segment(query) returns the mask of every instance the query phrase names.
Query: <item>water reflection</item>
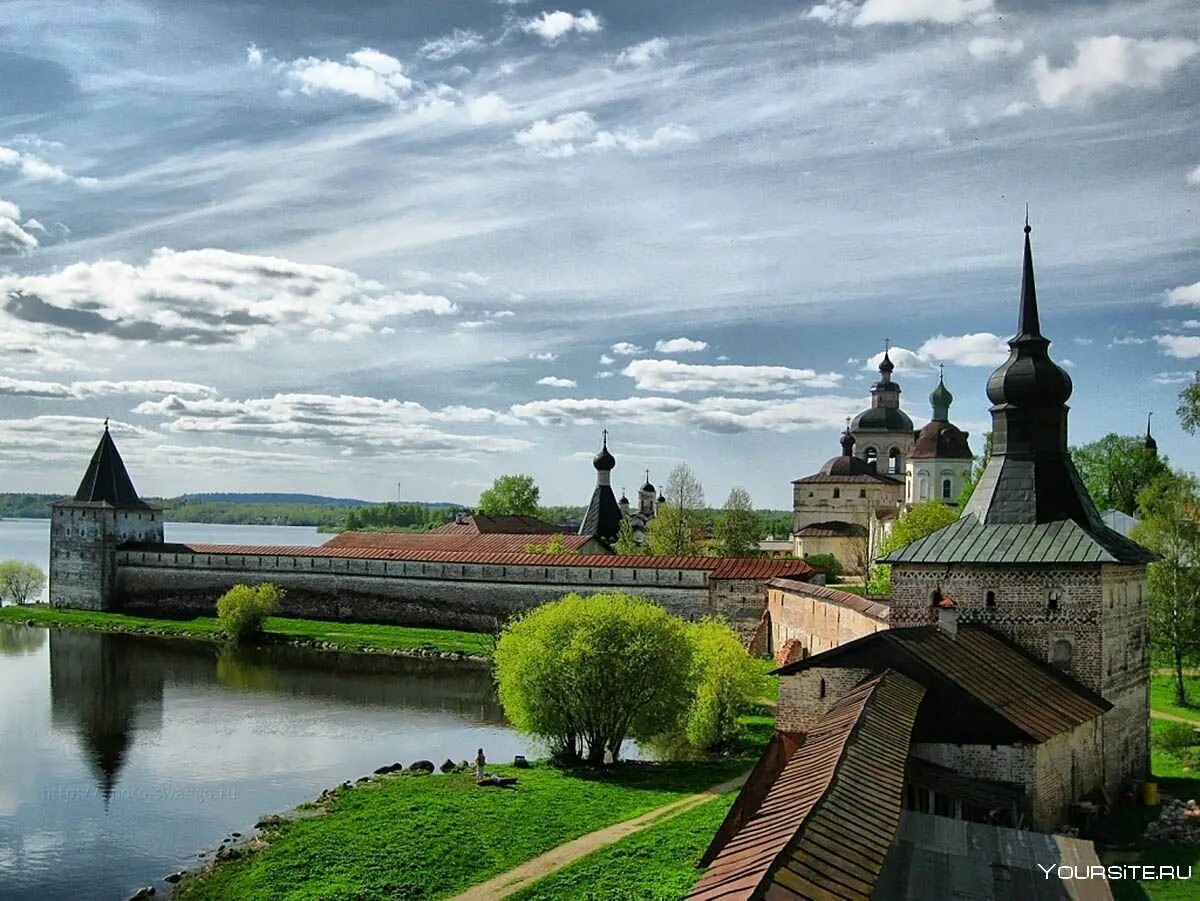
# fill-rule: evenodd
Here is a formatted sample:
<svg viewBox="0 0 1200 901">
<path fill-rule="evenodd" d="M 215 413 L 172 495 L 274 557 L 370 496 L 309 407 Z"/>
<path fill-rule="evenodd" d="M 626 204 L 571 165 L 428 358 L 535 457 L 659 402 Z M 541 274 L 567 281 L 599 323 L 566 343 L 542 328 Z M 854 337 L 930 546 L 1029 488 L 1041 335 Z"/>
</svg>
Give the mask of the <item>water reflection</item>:
<svg viewBox="0 0 1200 901">
<path fill-rule="evenodd" d="M 3 623 L 0 627 L 0 654 L 14 656 L 26 655 L 36 653 L 46 644 L 47 631 L 42 629 L 33 629 L 26 626 Z"/>
</svg>

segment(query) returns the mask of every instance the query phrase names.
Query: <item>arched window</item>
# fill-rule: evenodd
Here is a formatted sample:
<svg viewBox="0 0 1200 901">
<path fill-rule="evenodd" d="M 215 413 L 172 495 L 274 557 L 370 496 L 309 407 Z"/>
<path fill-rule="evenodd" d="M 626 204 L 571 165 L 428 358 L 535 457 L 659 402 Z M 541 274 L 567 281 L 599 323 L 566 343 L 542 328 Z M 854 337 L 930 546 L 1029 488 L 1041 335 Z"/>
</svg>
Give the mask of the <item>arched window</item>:
<svg viewBox="0 0 1200 901">
<path fill-rule="evenodd" d="M 952 487 L 951 479 L 945 477 L 942 481 L 942 500 L 950 500 L 952 497 L 951 491 Z"/>
<path fill-rule="evenodd" d="M 1065 639 L 1059 639 L 1054 641 L 1051 648 L 1050 661 L 1051 665 L 1062 672 L 1067 673 L 1071 673 L 1072 659 L 1072 646 L 1070 641 Z"/>
<path fill-rule="evenodd" d="M 819 683 L 819 698 L 822 699 L 826 697 L 827 689 L 826 680 L 822 678 Z"/>
<path fill-rule="evenodd" d="M 985 595 L 985 605 L 988 607 L 994 607 L 996 603 L 996 596 L 994 591 L 988 590 Z"/>
<path fill-rule="evenodd" d="M 889 451 L 888 468 L 888 473 L 892 475 L 898 474 L 901 470 L 901 452 L 898 447 L 894 447 Z"/>
<path fill-rule="evenodd" d="M 917 480 L 917 499 L 922 500 L 929 498 L 930 494 L 930 480 L 929 473 L 925 470 L 919 470 Z"/>
<path fill-rule="evenodd" d="M 840 489 L 838 488 L 834 488 L 833 491 L 833 498 L 836 499 L 840 498 Z"/>
<path fill-rule="evenodd" d="M 875 447 L 871 446 L 865 449 L 863 456 L 864 460 L 869 464 L 873 465 L 877 463 L 877 451 Z"/>
</svg>

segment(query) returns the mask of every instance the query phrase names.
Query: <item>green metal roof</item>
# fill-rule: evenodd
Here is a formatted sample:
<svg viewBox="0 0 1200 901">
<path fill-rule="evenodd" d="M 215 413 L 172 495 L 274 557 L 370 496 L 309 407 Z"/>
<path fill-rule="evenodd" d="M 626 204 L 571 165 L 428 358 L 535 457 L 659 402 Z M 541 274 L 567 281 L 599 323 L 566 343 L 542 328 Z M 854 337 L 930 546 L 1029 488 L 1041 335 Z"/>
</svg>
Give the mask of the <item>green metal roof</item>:
<svg viewBox="0 0 1200 901">
<path fill-rule="evenodd" d="M 974 516 L 966 515 L 955 522 L 881 558 L 880 562 L 889 564 L 908 563 L 951 564 L 955 563 L 1014 564 L 1050 563 L 1061 564 L 1113 563 L 1148 563 L 1154 559 L 1153 553 L 1111 529 L 1088 530 L 1072 520 L 1039 523 L 982 524 Z"/>
</svg>

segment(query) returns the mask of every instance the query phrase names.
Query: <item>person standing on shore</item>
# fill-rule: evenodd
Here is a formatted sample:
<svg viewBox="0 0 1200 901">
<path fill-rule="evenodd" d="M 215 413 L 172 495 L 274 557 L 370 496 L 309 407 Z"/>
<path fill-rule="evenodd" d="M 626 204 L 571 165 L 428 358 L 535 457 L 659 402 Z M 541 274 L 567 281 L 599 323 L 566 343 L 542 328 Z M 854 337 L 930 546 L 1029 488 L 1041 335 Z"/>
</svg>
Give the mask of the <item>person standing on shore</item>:
<svg viewBox="0 0 1200 901">
<path fill-rule="evenodd" d="M 484 777 L 484 772 L 486 764 L 486 758 L 483 748 L 479 748 L 474 761 L 476 780 L 481 781 Z"/>
</svg>

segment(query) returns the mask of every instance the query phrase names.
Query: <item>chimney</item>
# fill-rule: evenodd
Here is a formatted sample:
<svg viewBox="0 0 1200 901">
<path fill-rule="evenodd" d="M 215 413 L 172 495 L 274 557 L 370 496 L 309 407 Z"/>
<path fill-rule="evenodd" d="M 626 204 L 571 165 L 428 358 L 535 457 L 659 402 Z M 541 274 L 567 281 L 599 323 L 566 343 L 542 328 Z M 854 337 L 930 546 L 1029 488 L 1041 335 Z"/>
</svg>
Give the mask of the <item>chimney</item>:
<svg viewBox="0 0 1200 901">
<path fill-rule="evenodd" d="M 943 597 L 934 602 L 934 607 L 937 612 L 937 628 L 949 637 L 954 639 L 957 634 L 958 617 L 956 604 L 951 598 Z"/>
</svg>

